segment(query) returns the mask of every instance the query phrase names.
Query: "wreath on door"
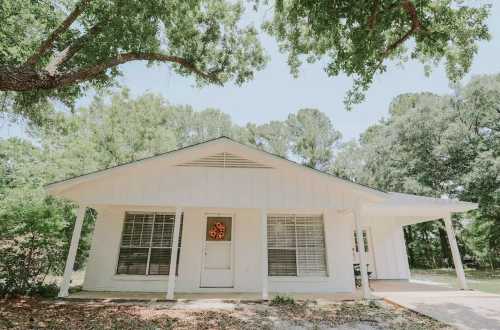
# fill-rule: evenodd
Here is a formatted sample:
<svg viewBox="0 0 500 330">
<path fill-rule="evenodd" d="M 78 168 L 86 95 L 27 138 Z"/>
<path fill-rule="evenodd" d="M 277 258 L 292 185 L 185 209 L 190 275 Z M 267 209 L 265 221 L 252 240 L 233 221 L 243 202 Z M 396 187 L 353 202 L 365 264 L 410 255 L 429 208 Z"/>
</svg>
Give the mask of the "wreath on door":
<svg viewBox="0 0 500 330">
<path fill-rule="evenodd" d="M 210 229 L 209 231 L 209 235 L 212 239 L 217 240 L 223 240 L 225 236 L 225 227 L 224 223 L 220 222 L 216 222 Z"/>
</svg>

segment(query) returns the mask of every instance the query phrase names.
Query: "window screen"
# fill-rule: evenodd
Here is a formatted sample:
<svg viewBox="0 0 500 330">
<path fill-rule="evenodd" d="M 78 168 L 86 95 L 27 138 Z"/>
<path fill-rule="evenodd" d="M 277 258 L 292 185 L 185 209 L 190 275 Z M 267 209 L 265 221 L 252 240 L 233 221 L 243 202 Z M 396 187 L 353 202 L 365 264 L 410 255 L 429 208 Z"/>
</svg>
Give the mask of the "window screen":
<svg viewBox="0 0 500 330">
<path fill-rule="evenodd" d="M 320 216 L 284 215 L 273 215 L 268 217 L 268 223 L 267 227 L 268 237 L 268 272 L 269 276 L 327 276 L 323 218 Z"/>
<path fill-rule="evenodd" d="M 145 214 L 133 213 L 126 213 L 123 228 L 117 270 L 117 274 L 152 275 L 168 275 L 169 273 L 172 249 L 175 214 L 163 213 L 149 213 Z M 179 240 L 179 249 L 176 262 L 178 270 L 181 243 L 182 239 L 182 226 L 183 222 L 181 217 Z"/>
</svg>

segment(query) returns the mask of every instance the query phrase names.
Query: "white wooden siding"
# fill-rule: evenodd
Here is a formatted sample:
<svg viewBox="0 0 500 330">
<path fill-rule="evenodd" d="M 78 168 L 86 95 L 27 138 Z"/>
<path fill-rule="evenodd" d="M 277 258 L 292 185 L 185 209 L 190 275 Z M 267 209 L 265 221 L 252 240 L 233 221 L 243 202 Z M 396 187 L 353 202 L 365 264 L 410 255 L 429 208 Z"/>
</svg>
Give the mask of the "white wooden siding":
<svg viewBox="0 0 500 330">
<path fill-rule="evenodd" d="M 65 196 L 86 205 L 149 205 L 197 207 L 256 208 L 291 208 L 295 209 L 306 208 L 337 208 L 342 209 L 352 207 L 357 196 L 350 191 L 334 184 L 331 180 L 326 180 L 323 176 L 313 175 L 305 175 L 299 176 L 295 169 L 283 170 L 270 169 L 189 167 L 171 166 L 150 166 L 159 164 L 148 164 L 149 169 L 130 168 L 120 173 L 94 181 L 78 185 L 74 188 L 64 192 Z"/>
</svg>

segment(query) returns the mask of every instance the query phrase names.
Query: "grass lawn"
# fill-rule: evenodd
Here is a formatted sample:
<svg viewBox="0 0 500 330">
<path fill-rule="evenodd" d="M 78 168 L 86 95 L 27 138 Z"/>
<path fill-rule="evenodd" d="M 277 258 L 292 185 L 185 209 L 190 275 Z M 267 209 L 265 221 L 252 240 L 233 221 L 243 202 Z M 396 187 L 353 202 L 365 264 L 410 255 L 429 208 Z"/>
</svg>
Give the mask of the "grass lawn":
<svg viewBox="0 0 500 330">
<path fill-rule="evenodd" d="M 323 304 L 310 301 L 279 305 L 258 302 L 252 303 L 241 303 L 222 301 L 212 303 L 188 302 L 123 303 L 101 302 L 83 302 L 48 300 L 43 300 L 32 298 L 17 298 L 0 301 L 0 329 L 177 329 L 345 329 L 361 329 L 365 330 L 376 329 L 450 329 L 447 325 L 404 309 L 380 302 L 354 302 Z"/>
<path fill-rule="evenodd" d="M 500 271 L 491 271 L 467 269 L 466 271 L 466 277 L 469 288 L 476 290 L 492 293 L 500 294 Z M 411 278 L 415 280 L 440 283 L 450 287 L 458 288 L 458 283 L 454 269 L 433 269 L 431 270 L 411 269 Z"/>
</svg>

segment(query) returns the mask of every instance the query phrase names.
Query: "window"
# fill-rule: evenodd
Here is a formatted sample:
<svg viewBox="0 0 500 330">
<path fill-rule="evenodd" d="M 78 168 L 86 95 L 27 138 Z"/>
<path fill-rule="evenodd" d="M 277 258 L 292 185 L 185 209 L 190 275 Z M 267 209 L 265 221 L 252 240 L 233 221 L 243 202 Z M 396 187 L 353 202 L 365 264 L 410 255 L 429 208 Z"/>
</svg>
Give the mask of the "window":
<svg viewBox="0 0 500 330">
<path fill-rule="evenodd" d="M 268 217 L 267 231 L 268 235 L 268 272 L 269 276 L 296 276 L 300 277 L 313 276 L 327 276 L 326 258 L 323 219 L 321 215 L 313 216 L 291 215 L 273 215 Z"/>
<path fill-rule="evenodd" d="M 127 213 L 125 217 L 119 254 L 117 270 L 116 274 L 143 275 L 169 275 L 170 261 L 172 249 L 175 214 L 165 213 Z M 176 259 L 178 269 L 182 234 L 182 226 L 183 222 L 181 217 L 179 240 L 179 252 Z"/>
</svg>

